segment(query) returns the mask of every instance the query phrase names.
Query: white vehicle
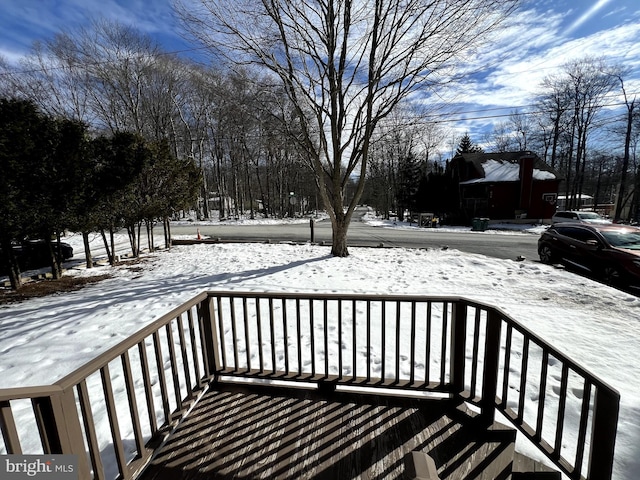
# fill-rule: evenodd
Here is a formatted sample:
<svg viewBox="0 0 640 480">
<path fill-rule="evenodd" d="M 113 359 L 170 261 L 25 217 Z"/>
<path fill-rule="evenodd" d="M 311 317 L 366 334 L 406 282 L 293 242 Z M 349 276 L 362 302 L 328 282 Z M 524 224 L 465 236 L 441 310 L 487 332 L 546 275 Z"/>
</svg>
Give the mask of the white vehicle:
<svg viewBox="0 0 640 480">
<path fill-rule="evenodd" d="M 557 211 L 552 217 L 552 224 L 561 223 L 575 223 L 598 224 L 612 224 L 610 220 L 604 218 L 595 212 L 587 211 Z"/>
</svg>

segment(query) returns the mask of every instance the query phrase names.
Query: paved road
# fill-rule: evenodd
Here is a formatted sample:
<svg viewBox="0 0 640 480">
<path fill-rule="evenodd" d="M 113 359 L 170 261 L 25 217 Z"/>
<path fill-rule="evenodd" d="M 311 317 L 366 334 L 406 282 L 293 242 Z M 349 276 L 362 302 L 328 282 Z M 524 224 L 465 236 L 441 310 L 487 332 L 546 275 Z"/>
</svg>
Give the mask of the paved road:
<svg viewBox="0 0 640 480">
<path fill-rule="evenodd" d="M 365 246 L 374 247 L 382 245 L 386 247 L 431 248 L 443 248 L 444 246 L 466 252 L 480 254 L 503 259 L 515 259 L 520 256 L 533 261 L 538 261 L 537 248 L 538 235 L 526 234 L 497 234 L 478 232 L 459 232 L 434 229 L 396 229 L 370 226 L 359 219 L 367 210 L 364 209 L 355 213 L 348 232 L 348 246 Z M 224 241 L 242 241 L 303 242 L 311 240 L 311 229 L 308 223 L 303 224 L 273 225 L 201 225 L 197 227 L 203 237 L 219 238 Z M 332 233 L 330 220 L 314 222 L 314 242 L 330 244 Z M 172 235 L 195 235 L 196 227 L 192 225 L 172 225 Z"/>
</svg>

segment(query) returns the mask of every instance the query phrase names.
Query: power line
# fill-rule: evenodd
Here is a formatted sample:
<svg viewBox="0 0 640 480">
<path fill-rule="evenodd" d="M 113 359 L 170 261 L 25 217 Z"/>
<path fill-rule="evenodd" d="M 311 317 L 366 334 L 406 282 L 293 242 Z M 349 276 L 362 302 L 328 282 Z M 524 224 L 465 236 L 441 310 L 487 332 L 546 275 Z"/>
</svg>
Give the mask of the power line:
<svg viewBox="0 0 640 480">
<path fill-rule="evenodd" d="M 537 110 L 520 112 L 516 110 L 536 107 L 539 105 L 533 104 L 526 104 L 525 105 L 498 107 L 493 107 L 453 112 L 442 112 L 435 114 L 424 115 L 420 121 L 408 123 L 407 124 L 415 123 L 420 124 L 431 123 L 435 124 L 442 123 L 451 123 L 482 120 L 488 120 L 500 118 L 510 117 L 515 114 L 522 115 L 533 115 L 553 112 L 553 110 Z M 186 53 L 200 51 L 210 48 L 206 46 L 200 46 L 166 52 L 138 52 L 123 56 L 119 60 L 135 59 L 141 55 L 153 57 L 176 56 Z M 12 75 L 25 75 L 37 73 L 43 73 L 60 70 L 75 66 L 82 67 L 82 63 L 77 64 L 35 68 L 26 70 L 13 70 L 4 72 L 0 72 L 0 77 Z M 511 109 L 513 112 L 491 115 L 465 116 L 468 114 L 481 113 L 504 110 Z M 599 105 L 599 107 L 617 107 L 624 106 L 626 102 L 618 102 Z M 97 66 L 111 63 L 110 59 L 102 61 L 95 61 L 87 64 Z M 640 95 L 637 91 L 626 95 L 632 97 Z M 609 97 L 619 96 L 619 94 L 610 93 L 603 98 Z M 516 72 L 519 74 L 526 73 L 535 69 Z M 455 118 L 446 118 L 451 116 Z"/>
</svg>

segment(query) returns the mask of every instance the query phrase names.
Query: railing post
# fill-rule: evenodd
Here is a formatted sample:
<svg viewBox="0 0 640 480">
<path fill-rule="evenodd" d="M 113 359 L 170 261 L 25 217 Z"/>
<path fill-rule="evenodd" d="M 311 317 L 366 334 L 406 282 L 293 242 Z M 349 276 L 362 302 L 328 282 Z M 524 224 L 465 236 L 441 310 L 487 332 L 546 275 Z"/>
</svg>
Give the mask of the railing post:
<svg viewBox="0 0 640 480">
<path fill-rule="evenodd" d="M 450 381 L 452 390 L 455 395 L 458 395 L 464 391 L 464 381 L 466 349 L 466 328 L 467 306 L 458 301 L 453 304 L 451 333 L 450 372 Z"/>
<path fill-rule="evenodd" d="M 10 402 L 8 400 L 4 401 L 0 401 L 0 432 L 4 440 L 6 449 L 8 454 L 22 454 L 22 451 L 18 434 Z"/>
<path fill-rule="evenodd" d="M 215 377 L 218 368 L 221 364 L 219 356 L 219 351 L 217 327 L 212 310 L 212 297 L 208 295 L 199 305 L 200 323 L 203 330 L 203 336 L 205 344 L 203 346 L 205 358 L 205 374 L 209 377 Z"/>
<path fill-rule="evenodd" d="M 496 400 L 498 377 L 501 331 L 502 319 L 494 310 L 490 309 L 487 312 L 487 319 L 485 341 L 485 346 L 482 387 L 482 397 L 480 401 L 481 411 L 481 415 L 486 424 L 492 424 L 495 418 Z"/>
<path fill-rule="evenodd" d="M 612 472 L 618 419 L 619 413 L 619 405 L 620 397 L 618 393 L 609 389 L 598 386 L 596 390 L 594 404 L 590 459 L 588 477 L 589 479 L 610 480 L 612 476 Z"/>
<path fill-rule="evenodd" d="M 72 387 L 64 390 L 58 395 L 34 398 L 32 402 L 45 454 L 72 454 L 77 456 L 77 463 L 79 478 L 90 478 L 90 472 L 85 445 L 74 394 Z"/>
</svg>

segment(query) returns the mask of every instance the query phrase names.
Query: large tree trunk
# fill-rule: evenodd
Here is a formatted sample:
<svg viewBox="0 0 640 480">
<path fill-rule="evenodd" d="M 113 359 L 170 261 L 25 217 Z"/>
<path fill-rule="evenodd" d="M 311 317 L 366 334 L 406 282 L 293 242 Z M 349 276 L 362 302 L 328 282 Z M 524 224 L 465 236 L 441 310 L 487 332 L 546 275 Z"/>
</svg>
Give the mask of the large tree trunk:
<svg viewBox="0 0 640 480">
<path fill-rule="evenodd" d="M 128 235 L 133 258 L 138 258 L 139 254 L 138 245 L 136 230 L 137 225 L 135 223 L 131 223 L 126 228 Z"/>
<path fill-rule="evenodd" d="M 101 229 L 101 233 L 104 245 L 105 250 L 108 258 L 109 264 L 113 266 L 115 263 L 115 251 L 113 247 L 113 241 L 111 243 L 111 248 L 104 229 Z M 113 240 L 113 236 L 111 232 L 111 239 Z"/>
<path fill-rule="evenodd" d="M 85 253 L 86 266 L 87 268 L 91 268 L 94 266 L 91 252 L 89 242 L 89 232 L 84 231 L 86 232 L 82 232 L 82 235 Z"/>
<path fill-rule="evenodd" d="M 164 235 L 165 247 L 166 249 L 170 249 L 171 245 L 171 236 L 170 221 L 168 217 L 163 218 L 163 227 Z"/>
<path fill-rule="evenodd" d="M 45 240 L 47 247 L 47 252 L 48 250 L 53 279 L 60 279 L 62 275 L 61 261 L 60 237 L 57 233 L 57 240 L 55 244 L 51 241 L 49 235 L 46 236 Z"/>
<path fill-rule="evenodd" d="M 332 245 L 331 254 L 336 257 L 346 257 L 349 255 L 347 241 L 347 235 L 349 223 L 348 219 L 343 215 L 341 219 L 332 220 Z"/>
</svg>

